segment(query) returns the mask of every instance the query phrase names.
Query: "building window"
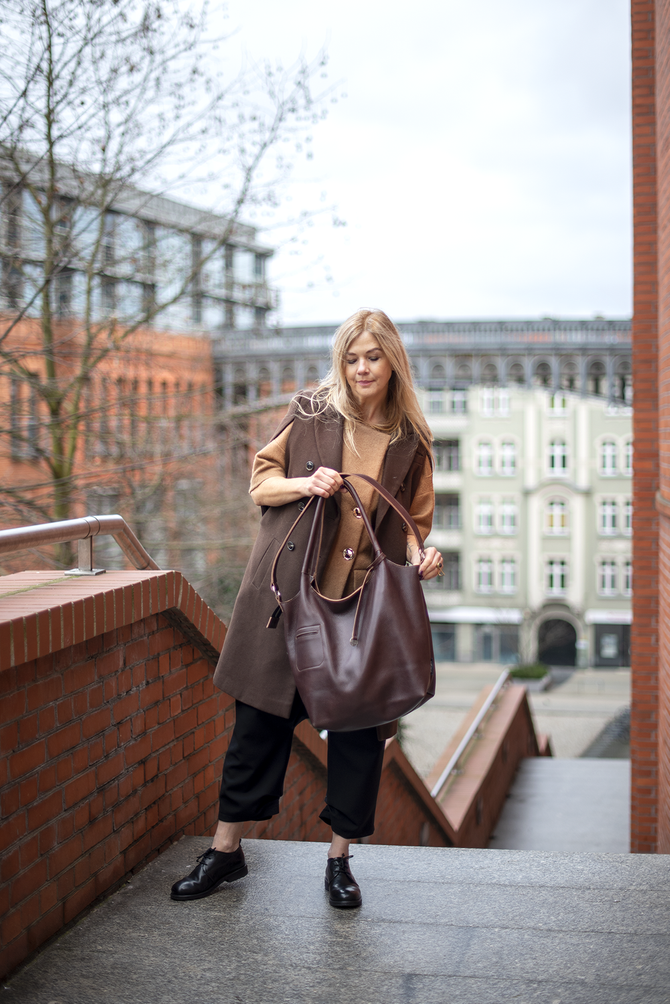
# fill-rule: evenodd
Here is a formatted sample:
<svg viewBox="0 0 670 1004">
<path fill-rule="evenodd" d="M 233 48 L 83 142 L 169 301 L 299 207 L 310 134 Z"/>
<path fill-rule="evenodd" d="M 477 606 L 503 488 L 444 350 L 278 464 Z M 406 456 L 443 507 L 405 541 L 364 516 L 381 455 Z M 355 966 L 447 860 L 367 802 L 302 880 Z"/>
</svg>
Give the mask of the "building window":
<svg viewBox="0 0 670 1004">
<path fill-rule="evenodd" d="M 477 559 L 476 566 L 476 592 L 484 594 L 490 594 L 493 590 L 493 561 L 487 558 Z"/>
<path fill-rule="evenodd" d="M 477 471 L 480 476 L 491 476 L 493 473 L 493 447 L 490 441 L 485 440 L 479 442 L 477 448 Z"/>
<path fill-rule="evenodd" d="M 460 554 L 456 552 L 443 553 L 443 576 L 434 578 L 429 580 L 425 583 L 425 587 L 430 590 L 439 589 L 449 591 L 458 591 L 460 588 Z"/>
<path fill-rule="evenodd" d="M 623 460 L 623 473 L 628 476 L 632 476 L 633 470 L 633 440 L 627 440 L 624 445 Z"/>
<path fill-rule="evenodd" d="M 502 442 L 500 450 L 500 473 L 504 476 L 514 476 L 516 472 L 516 443 L 510 440 L 506 440 Z"/>
<path fill-rule="evenodd" d="M 451 394 L 451 411 L 455 414 L 465 414 L 467 411 L 467 391 L 464 389 L 454 389 Z"/>
<path fill-rule="evenodd" d="M 499 533 L 507 535 L 514 535 L 517 531 L 517 506 L 514 500 L 510 499 L 504 499 L 501 505 L 500 510 Z"/>
<path fill-rule="evenodd" d="M 546 571 L 547 594 L 551 596 L 560 596 L 564 595 L 567 589 L 567 562 L 562 559 L 554 559 L 547 562 Z"/>
<path fill-rule="evenodd" d="M 446 440 L 434 442 L 435 470 L 441 472 L 449 472 L 460 471 L 461 467 L 460 456 L 460 440 Z"/>
<path fill-rule="evenodd" d="M 493 504 L 489 499 L 482 500 L 477 504 L 475 518 L 476 532 L 480 534 L 484 534 L 488 535 L 492 534 L 494 529 L 493 522 Z"/>
<path fill-rule="evenodd" d="M 559 535 L 567 533 L 567 514 L 568 508 L 566 503 L 561 500 L 550 500 L 547 506 L 546 521 L 546 529 L 549 534 Z"/>
<path fill-rule="evenodd" d="M 615 596 L 617 592 L 617 569 L 616 562 L 612 560 L 605 560 L 600 562 L 599 573 L 598 592 L 603 596 Z"/>
<path fill-rule="evenodd" d="M 516 574 L 516 560 L 513 558 L 503 558 L 500 564 L 500 592 L 508 594 L 514 593 L 517 587 Z"/>
<path fill-rule="evenodd" d="M 444 411 L 444 394 L 442 390 L 432 390 L 428 392 L 428 410 L 430 414 L 442 414 Z"/>
<path fill-rule="evenodd" d="M 481 392 L 481 414 L 486 417 L 507 417 L 509 414 L 509 391 L 505 388 L 484 387 Z"/>
<path fill-rule="evenodd" d="M 601 500 L 599 507 L 599 530 L 602 535 L 614 535 L 617 531 L 617 508 L 616 501 L 612 499 Z"/>
<path fill-rule="evenodd" d="M 460 556 L 458 552 L 451 552 L 443 554 L 444 568 L 444 577 L 443 575 L 444 587 L 448 590 L 455 591 L 460 589 Z"/>
<path fill-rule="evenodd" d="M 558 475 L 564 475 L 567 471 L 567 449 L 565 441 L 561 439 L 555 439 L 550 442 L 549 449 L 549 470 L 551 474 Z"/>
<path fill-rule="evenodd" d="M 455 494 L 437 494 L 435 497 L 435 506 L 433 526 L 436 528 L 447 529 L 459 529 L 461 525 L 460 516 L 460 495 Z"/>
<path fill-rule="evenodd" d="M 567 399 L 566 395 L 559 393 L 554 393 L 549 398 L 549 413 L 555 416 L 564 416 L 567 412 Z"/>
<path fill-rule="evenodd" d="M 481 414 L 486 417 L 491 417 L 495 415 L 494 406 L 494 389 L 489 387 L 481 389 Z"/>
<path fill-rule="evenodd" d="M 625 499 L 623 509 L 624 510 L 623 517 L 623 532 L 628 535 L 632 534 L 633 528 L 633 504 L 631 499 Z"/>
<path fill-rule="evenodd" d="M 617 474 L 617 446 L 615 441 L 611 440 L 606 440 L 601 444 L 600 459 L 600 472 L 602 476 L 612 476 Z"/>
<path fill-rule="evenodd" d="M 623 594 L 628 597 L 632 596 L 633 586 L 633 567 L 631 561 L 626 561 L 624 565 L 623 574 Z"/>
</svg>

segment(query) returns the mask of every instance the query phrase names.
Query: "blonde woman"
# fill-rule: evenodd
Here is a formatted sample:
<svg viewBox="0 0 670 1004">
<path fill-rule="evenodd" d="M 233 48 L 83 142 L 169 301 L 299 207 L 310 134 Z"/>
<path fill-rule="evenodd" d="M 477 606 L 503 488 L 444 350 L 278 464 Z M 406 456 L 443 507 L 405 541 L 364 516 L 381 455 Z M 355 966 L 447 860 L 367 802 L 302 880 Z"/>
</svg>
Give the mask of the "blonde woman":
<svg viewBox="0 0 670 1004">
<path fill-rule="evenodd" d="M 381 310 L 360 310 L 339 327 L 334 340 L 331 371 L 315 391 L 297 395 L 270 443 L 254 458 L 250 494 L 263 513 L 258 536 L 240 589 L 214 679 L 216 685 L 236 699 L 236 723 L 224 764 L 218 824 L 211 847 L 200 859 L 195 869 L 172 887 L 172 899 L 187 900 L 208 896 L 222 883 L 248 874 L 239 838 L 253 821 L 270 819 L 278 810 L 295 726 L 307 717 L 289 666 L 283 630 L 266 630 L 276 603 L 270 588 L 270 570 L 279 545 L 311 495 L 328 499 L 318 580 L 321 593 L 335 599 L 356 590 L 373 558 L 371 545 L 350 495 L 342 489 L 341 473 L 366 473 L 379 481 L 408 509 L 425 538 L 430 531 L 434 505 L 430 430 L 417 402 L 408 357 L 397 328 Z M 390 726 L 329 734 L 326 804 L 319 817 L 332 829 L 325 883 L 332 907 L 360 907 L 362 893 L 349 868 L 349 841 L 372 835 L 385 740 L 395 732 L 395 722 Z M 356 487 L 370 514 L 382 549 L 393 562 L 420 564 L 418 545 L 397 513 L 366 484 Z M 278 576 L 284 597 L 295 595 L 311 521 L 309 517 L 300 522 L 280 559 Z M 434 547 L 426 550 L 418 572 L 425 580 L 442 573 L 442 558 Z"/>
</svg>

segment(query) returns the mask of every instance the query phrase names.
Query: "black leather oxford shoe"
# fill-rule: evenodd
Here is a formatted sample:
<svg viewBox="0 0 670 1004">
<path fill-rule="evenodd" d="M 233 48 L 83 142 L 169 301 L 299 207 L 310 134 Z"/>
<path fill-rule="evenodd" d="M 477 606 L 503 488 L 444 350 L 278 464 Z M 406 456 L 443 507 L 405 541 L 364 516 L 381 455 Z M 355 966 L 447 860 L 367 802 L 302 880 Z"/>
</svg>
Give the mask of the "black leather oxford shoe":
<svg viewBox="0 0 670 1004">
<path fill-rule="evenodd" d="M 349 856 L 342 856 L 337 858 L 328 858 L 325 879 L 325 888 L 329 895 L 329 901 L 331 906 L 339 908 L 353 908 L 361 906 L 362 898 L 359 886 L 352 874 L 349 864 Z"/>
<path fill-rule="evenodd" d="M 210 848 L 197 859 L 198 863 L 190 874 L 173 885 L 171 892 L 171 899 L 180 901 L 200 899 L 212 894 L 223 882 L 232 882 L 247 875 L 248 871 L 242 849 L 241 843 L 237 850 L 229 853 L 223 852 Z"/>
</svg>

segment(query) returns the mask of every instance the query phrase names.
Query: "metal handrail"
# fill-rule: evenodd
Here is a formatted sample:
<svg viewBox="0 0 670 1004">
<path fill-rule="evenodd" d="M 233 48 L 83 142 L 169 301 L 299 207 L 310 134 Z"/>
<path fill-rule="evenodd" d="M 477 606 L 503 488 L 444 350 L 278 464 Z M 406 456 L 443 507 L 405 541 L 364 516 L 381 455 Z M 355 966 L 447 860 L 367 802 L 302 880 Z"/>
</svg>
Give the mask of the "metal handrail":
<svg viewBox="0 0 670 1004">
<path fill-rule="evenodd" d="M 93 569 L 93 537 L 100 535 L 111 535 L 135 568 L 159 570 L 159 567 L 144 548 L 121 515 L 92 516 L 23 527 L 12 528 L 0 531 L 0 554 L 7 554 L 34 547 L 78 540 L 78 568 L 71 571 L 76 574 L 100 574 L 104 569 Z"/>
<path fill-rule="evenodd" d="M 436 798 L 439 794 L 457 765 L 467 747 L 476 733 L 479 726 L 488 712 L 497 696 L 509 678 L 509 670 L 504 670 L 501 674 L 458 746 L 439 778 L 437 782 L 431 791 L 431 796 Z"/>
</svg>

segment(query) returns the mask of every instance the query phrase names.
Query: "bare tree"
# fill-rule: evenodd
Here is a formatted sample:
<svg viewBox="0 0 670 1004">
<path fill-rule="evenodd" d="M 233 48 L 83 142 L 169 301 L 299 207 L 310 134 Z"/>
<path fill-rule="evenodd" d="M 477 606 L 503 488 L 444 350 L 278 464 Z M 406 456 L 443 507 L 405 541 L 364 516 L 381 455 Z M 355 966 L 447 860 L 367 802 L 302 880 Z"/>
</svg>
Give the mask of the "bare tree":
<svg viewBox="0 0 670 1004">
<path fill-rule="evenodd" d="M 302 140 L 324 113 L 324 93 L 314 95 L 314 79 L 324 75 L 324 56 L 287 70 L 267 65 L 226 77 L 222 57 L 226 39 L 211 36 L 207 3 L 194 12 L 175 0 L 142 3 L 137 0 L 5 0 L 0 11 L 4 58 L 0 62 L 0 141 L 2 293 L 5 311 L 0 320 L 0 356 L 8 417 L 4 431 L 10 453 L 29 462 L 31 474 L 20 483 L 4 487 L 6 516 L 24 519 L 69 518 L 90 481 L 85 442 L 95 428 L 104 467 L 122 471 L 131 495 L 151 497 L 147 450 L 133 442 L 132 415 L 147 409 L 156 393 L 133 396 L 131 379 L 98 376 L 149 326 L 157 327 L 197 296 L 207 271 L 221 261 L 221 250 L 245 233 L 239 214 L 250 206 L 278 204 L 278 185 L 292 166 L 286 150 L 299 151 Z M 217 215 L 200 214 L 202 237 L 196 245 L 185 240 L 186 227 L 161 228 L 151 223 L 154 195 L 180 183 L 218 177 Z M 163 453 L 154 463 L 156 484 L 165 479 L 170 459 L 184 458 L 177 448 L 170 455 L 166 436 Z M 113 385 L 117 412 L 105 396 Z M 66 548 L 59 560 L 70 560 Z"/>
</svg>

